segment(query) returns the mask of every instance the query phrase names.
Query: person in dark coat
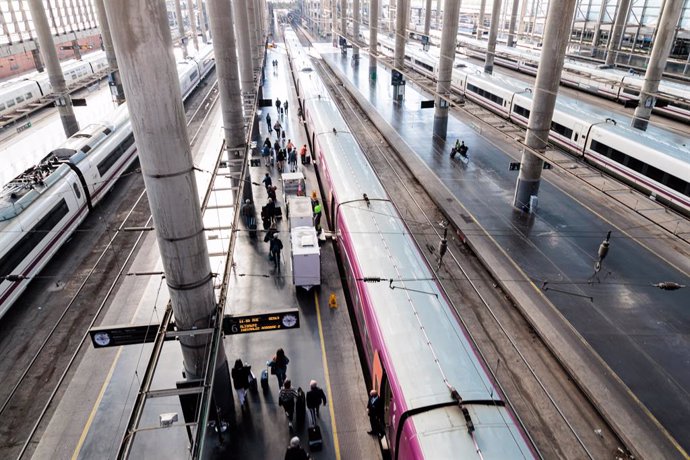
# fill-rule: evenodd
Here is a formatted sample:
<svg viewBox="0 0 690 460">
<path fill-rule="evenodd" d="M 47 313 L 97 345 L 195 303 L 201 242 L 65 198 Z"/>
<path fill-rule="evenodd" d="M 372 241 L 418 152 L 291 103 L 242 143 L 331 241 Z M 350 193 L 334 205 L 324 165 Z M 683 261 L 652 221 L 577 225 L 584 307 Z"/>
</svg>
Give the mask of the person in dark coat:
<svg viewBox="0 0 690 460">
<path fill-rule="evenodd" d="M 267 190 L 272 187 L 272 179 L 269 173 L 266 173 L 264 178 L 263 178 L 262 182 Z"/>
<path fill-rule="evenodd" d="M 274 234 L 272 239 L 270 243 L 270 254 L 272 259 L 274 263 L 274 268 L 280 273 L 280 264 L 281 252 L 283 248 L 282 241 L 279 239 L 277 234 Z"/>
<path fill-rule="evenodd" d="M 289 428 L 292 429 L 293 425 L 293 418 L 295 407 L 296 400 L 298 395 L 296 390 L 291 386 L 291 382 L 288 378 L 284 383 L 283 387 L 279 393 L 279 404 L 285 411 L 289 424 Z"/>
<path fill-rule="evenodd" d="M 315 380 L 311 380 L 310 385 L 310 389 L 306 395 L 306 404 L 310 414 L 310 423 L 312 426 L 316 425 L 316 418 L 319 417 L 319 409 L 322 403 L 324 406 L 327 404 L 327 400 L 324 391 L 320 388 Z"/>
<path fill-rule="evenodd" d="M 233 382 L 233 386 L 236 391 L 241 406 L 244 407 L 246 403 L 246 393 L 249 388 L 250 367 L 244 365 L 241 359 L 237 359 L 231 373 Z"/>
<path fill-rule="evenodd" d="M 265 118 L 268 128 L 269 135 L 271 133 L 272 129 L 271 119 L 270 114 L 267 113 L 266 118 Z"/>
<path fill-rule="evenodd" d="M 305 451 L 300 445 L 300 438 L 295 436 L 291 439 L 288 447 L 285 454 L 284 460 L 307 460 L 310 458 L 310 454 Z"/>
<path fill-rule="evenodd" d="M 283 107 L 286 115 L 287 115 L 288 109 L 288 102 L 287 100 L 283 103 Z"/>
<path fill-rule="evenodd" d="M 267 366 L 271 368 L 271 374 L 276 375 L 278 381 L 279 391 L 283 386 L 283 384 L 286 379 L 287 367 L 289 363 L 289 358 L 285 354 L 283 349 L 279 348 L 274 356 L 271 361 L 267 361 Z"/>
<path fill-rule="evenodd" d="M 246 199 L 244 203 L 241 208 L 241 214 L 245 222 L 246 227 L 251 229 L 252 224 L 255 223 L 255 216 L 256 210 L 250 199 Z"/>
<path fill-rule="evenodd" d="M 383 417 L 384 411 L 383 402 L 378 393 L 377 390 L 371 390 L 367 406 L 367 411 L 372 429 L 367 433 L 374 436 L 383 437 Z"/>
</svg>

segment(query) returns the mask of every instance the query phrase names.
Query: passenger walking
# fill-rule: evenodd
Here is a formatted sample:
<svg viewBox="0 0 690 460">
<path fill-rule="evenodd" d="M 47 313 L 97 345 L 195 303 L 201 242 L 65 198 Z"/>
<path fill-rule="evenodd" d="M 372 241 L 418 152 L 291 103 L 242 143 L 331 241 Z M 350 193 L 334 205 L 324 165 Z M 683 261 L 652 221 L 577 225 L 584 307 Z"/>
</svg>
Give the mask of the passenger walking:
<svg viewBox="0 0 690 460">
<path fill-rule="evenodd" d="M 272 179 L 269 173 L 265 173 L 265 176 L 262 181 L 267 191 L 272 187 Z"/>
<path fill-rule="evenodd" d="M 283 172 L 284 164 L 286 158 L 286 154 L 285 149 L 281 148 L 282 149 L 279 149 L 276 157 L 278 170 L 281 174 Z"/>
<path fill-rule="evenodd" d="M 298 107 L 298 118 L 301 122 L 303 118 L 304 118 L 302 108 L 300 107 Z"/>
<path fill-rule="evenodd" d="M 279 114 L 280 111 L 281 103 L 280 99 L 277 98 L 275 102 L 276 109 Z"/>
<path fill-rule="evenodd" d="M 277 233 L 271 238 L 269 253 L 270 251 L 270 257 L 274 264 L 274 268 L 279 272 L 281 271 L 280 267 L 281 259 L 281 252 L 283 248 L 282 241 L 278 237 Z"/>
<path fill-rule="evenodd" d="M 277 120 L 274 125 L 274 130 L 276 131 L 276 135 L 278 139 L 280 139 L 282 126 L 281 125 L 279 121 Z"/>
<path fill-rule="evenodd" d="M 300 151 L 301 164 L 303 165 L 306 164 L 307 146 L 308 145 L 304 144 Z"/>
<path fill-rule="evenodd" d="M 241 208 L 241 214 L 244 219 L 246 227 L 251 229 L 255 223 L 255 207 L 250 199 L 246 199 L 245 202 Z"/>
<path fill-rule="evenodd" d="M 279 389 L 282 388 L 286 378 L 287 367 L 289 363 L 289 358 L 285 354 L 283 349 L 279 348 L 274 356 L 271 361 L 267 362 L 267 366 L 270 367 L 272 375 L 276 375 L 278 381 Z"/>
<path fill-rule="evenodd" d="M 272 187 L 268 187 L 267 190 L 268 198 L 272 199 L 274 203 L 277 201 L 277 197 L 276 193 L 277 189 L 277 186 L 270 186 Z"/>
<path fill-rule="evenodd" d="M 317 234 L 320 234 L 322 229 L 321 228 L 320 222 L 322 213 L 322 207 L 319 201 L 315 199 L 315 204 L 313 208 L 313 223 L 315 228 L 317 232 Z"/>
<path fill-rule="evenodd" d="M 369 399 L 367 405 L 367 411 L 372 429 L 367 433 L 374 436 L 383 437 L 383 417 L 384 411 L 383 402 L 379 396 L 377 390 L 372 389 L 370 392 Z"/>
<path fill-rule="evenodd" d="M 283 106 L 286 116 L 288 112 L 288 102 L 287 99 L 283 104 Z"/>
<path fill-rule="evenodd" d="M 295 149 L 290 149 L 292 150 L 288 150 L 288 163 L 290 168 L 290 172 L 296 172 L 297 170 L 297 153 Z"/>
<path fill-rule="evenodd" d="M 272 121 L 269 113 L 268 112 L 265 119 L 267 124 L 267 129 L 269 133 L 270 134 L 272 130 L 272 125 L 271 123 Z"/>
<path fill-rule="evenodd" d="M 306 404 L 310 414 L 310 425 L 312 426 L 316 425 L 316 419 L 320 417 L 319 412 L 320 404 L 327 405 L 327 400 L 324 391 L 318 387 L 316 380 L 311 380 L 310 385 L 310 389 L 306 395 Z"/>
<path fill-rule="evenodd" d="M 231 373 L 233 382 L 233 386 L 236 391 L 241 406 L 244 407 L 247 400 L 246 397 L 247 390 L 249 389 L 250 367 L 243 364 L 242 359 L 237 359 Z"/>
<path fill-rule="evenodd" d="M 295 436 L 291 439 L 288 447 L 285 454 L 284 460 L 306 460 L 310 459 L 310 454 L 305 451 L 300 445 L 300 438 Z"/>
<path fill-rule="evenodd" d="M 290 431 L 292 430 L 293 424 L 293 418 L 295 407 L 296 400 L 298 395 L 296 390 L 291 386 L 291 382 L 288 378 L 284 383 L 283 388 L 280 390 L 278 400 L 279 404 L 285 411 L 289 424 Z"/>
</svg>

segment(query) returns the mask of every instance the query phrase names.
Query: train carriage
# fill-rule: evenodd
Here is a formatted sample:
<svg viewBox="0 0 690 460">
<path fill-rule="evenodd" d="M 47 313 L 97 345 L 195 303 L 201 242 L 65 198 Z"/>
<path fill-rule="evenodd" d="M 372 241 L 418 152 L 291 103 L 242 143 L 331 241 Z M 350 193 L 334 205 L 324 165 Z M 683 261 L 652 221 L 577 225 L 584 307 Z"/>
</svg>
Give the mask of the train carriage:
<svg viewBox="0 0 690 460">
<path fill-rule="evenodd" d="M 488 458 L 533 458 L 535 453 L 524 432 L 497 389 L 426 262 L 397 211 L 317 75 L 308 69 L 307 58 L 294 33 L 288 28 L 285 35 L 310 140 L 317 156 L 320 176 L 346 273 L 361 341 L 373 379 L 372 385 L 379 390 L 385 403 L 386 437 L 395 459 Z"/>
</svg>

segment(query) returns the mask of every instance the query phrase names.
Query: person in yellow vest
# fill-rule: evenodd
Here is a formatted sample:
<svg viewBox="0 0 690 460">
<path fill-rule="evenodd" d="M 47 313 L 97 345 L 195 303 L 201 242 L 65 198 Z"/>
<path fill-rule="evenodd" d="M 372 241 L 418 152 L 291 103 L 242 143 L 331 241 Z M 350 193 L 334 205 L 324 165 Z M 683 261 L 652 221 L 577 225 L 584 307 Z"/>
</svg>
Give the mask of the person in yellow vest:
<svg viewBox="0 0 690 460">
<path fill-rule="evenodd" d="M 322 207 L 319 201 L 315 199 L 315 204 L 313 208 L 313 220 L 314 226 L 318 234 L 322 233 L 321 232 L 321 227 L 320 223 L 322 211 Z"/>
</svg>

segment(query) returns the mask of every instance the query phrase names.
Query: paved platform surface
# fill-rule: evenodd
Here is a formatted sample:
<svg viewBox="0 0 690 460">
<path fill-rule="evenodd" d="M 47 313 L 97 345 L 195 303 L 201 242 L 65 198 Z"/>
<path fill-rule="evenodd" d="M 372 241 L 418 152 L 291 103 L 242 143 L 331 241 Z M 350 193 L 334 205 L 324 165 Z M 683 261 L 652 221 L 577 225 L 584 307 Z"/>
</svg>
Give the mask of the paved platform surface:
<svg viewBox="0 0 690 460">
<path fill-rule="evenodd" d="M 257 377 L 279 347 L 284 348 L 290 360 L 288 375 L 295 385 L 307 390 L 311 379 L 316 379 L 327 394 L 328 405 L 322 408 L 320 423 L 324 438 L 324 448 L 312 457 L 323 459 L 381 459 L 381 451 L 376 439 L 366 434 L 368 427 L 366 412 L 367 392 L 333 249 L 328 243 L 322 247 L 322 285 L 307 292 L 291 285 L 290 246 L 286 218 L 277 225 L 284 247 L 280 274 L 268 259 L 268 244 L 263 242 L 264 233 L 260 232 L 258 239 L 252 239 L 242 223 L 238 229 L 234 272 L 229 287 L 225 313 L 235 315 L 300 308 L 301 329 L 227 336 L 224 343 L 230 367 L 238 358 L 250 364 Z M 35 451 L 34 458 L 115 458 L 151 349 L 149 345 L 87 351 Z M 236 407 L 228 430 L 219 437 L 210 430 L 208 453 L 215 458 L 282 458 L 291 436 L 297 435 L 306 442 L 306 427 L 297 427 L 291 433 L 283 411 L 277 404 L 278 387 L 275 377 L 271 376 L 269 392 L 250 393 L 247 407 L 242 410 L 232 389 Z M 102 324 L 144 324 L 159 321 L 168 298 L 162 278 L 153 277 L 129 277 L 118 292 Z M 183 420 L 178 398 L 159 398 L 147 404 L 140 426 L 153 428 L 137 438 L 131 458 L 188 458 L 188 437 L 183 425 L 178 423 L 167 429 L 157 429 L 159 413 L 177 412 Z M 297 101 L 288 72 L 284 48 L 279 43 L 277 48 L 268 51 L 264 97 L 290 100 L 290 109 L 282 122 L 294 144 L 301 145 L 307 141 L 297 119 Z M 152 389 L 172 388 L 181 377 L 181 356 L 177 342 L 166 342 Z M 217 107 L 209 118 L 208 139 L 199 141 L 195 164 L 207 164 L 206 156 L 218 151 L 218 138 L 221 134 L 220 113 Z M 130 271 L 160 271 L 161 265 L 154 235 L 149 233 Z M 250 168 L 252 182 L 260 182 L 266 172 L 270 173 L 275 184 L 280 185 L 277 169 L 263 166 Z M 313 165 L 302 168 L 307 178 L 308 191 L 318 190 Z M 257 210 L 266 202 L 266 192 L 262 186 L 252 186 Z M 331 310 L 327 303 L 332 292 L 336 295 L 339 307 Z M 259 137 L 266 138 L 266 123 L 261 121 Z M 267 109 L 275 122 L 277 110 L 273 107 Z M 269 62 L 279 60 L 275 72 Z M 278 196 L 283 196 L 279 185 Z"/>
<path fill-rule="evenodd" d="M 332 68 L 346 77 L 361 99 L 366 100 L 388 126 L 387 135 L 398 138 L 404 146 L 415 153 L 422 181 L 426 183 L 427 173 L 438 178 L 442 188 L 461 203 L 463 208 L 455 217 L 468 238 L 494 243 L 484 246 L 502 257 L 483 256 L 501 264 L 504 255 L 518 269 L 511 275 L 497 267 L 496 271 L 511 279 L 499 279 L 503 284 L 524 285 L 518 288 L 525 297 L 542 297 L 557 309 L 606 363 L 602 370 L 613 369 L 617 376 L 600 376 L 598 391 L 605 395 L 607 382 L 621 379 L 630 390 L 632 399 L 638 398 L 660 422 L 682 448 L 690 448 L 690 403 L 688 397 L 690 378 L 690 338 L 688 334 L 690 319 L 686 292 L 667 292 L 654 288 L 650 284 L 670 279 L 688 285 L 690 269 L 687 245 L 671 236 L 655 230 L 649 221 L 596 193 L 568 183 L 555 171 L 546 172 L 541 187 L 538 213 L 527 215 L 514 209 L 511 204 L 517 173 L 508 170 L 508 163 L 520 159 L 518 147 L 500 141 L 485 132 L 480 136 L 477 121 L 450 116 L 447 143 L 432 139 L 433 109 L 420 110 L 420 101 L 430 99 L 408 84 L 403 104 L 393 103 L 389 72 L 380 66 L 376 85 L 370 83 L 368 76 L 368 57 L 363 53 L 359 67 L 330 46 L 319 44 L 318 49 Z M 611 249 L 597 280 L 590 284 L 598 246 L 609 230 L 613 231 Z M 450 145 L 458 138 L 470 146 L 470 162 L 466 166 L 449 158 Z M 578 365 L 597 368 L 598 364 L 579 360 Z M 539 289 L 545 282 L 548 289 Z"/>
</svg>

